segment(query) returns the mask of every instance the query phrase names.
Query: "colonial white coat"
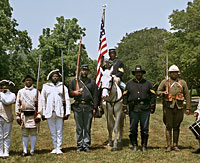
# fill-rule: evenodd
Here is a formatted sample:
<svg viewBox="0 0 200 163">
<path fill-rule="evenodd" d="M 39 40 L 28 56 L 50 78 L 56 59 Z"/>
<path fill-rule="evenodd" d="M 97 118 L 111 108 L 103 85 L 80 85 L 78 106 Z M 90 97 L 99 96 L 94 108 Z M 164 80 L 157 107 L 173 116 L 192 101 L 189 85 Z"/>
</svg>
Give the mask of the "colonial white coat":
<svg viewBox="0 0 200 163">
<path fill-rule="evenodd" d="M 65 116 L 64 115 L 63 105 L 62 100 L 63 102 L 62 95 L 63 91 L 62 90 L 62 82 L 58 82 L 55 86 L 52 82 L 49 82 L 45 84 L 44 83 L 43 88 L 41 94 L 42 100 L 42 104 L 43 116 L 44 114 L 45 118 L 49 118 L 52 116 L 52 112 L 55 111 L 56 115 L 56 116 L 61 117 Z M 64 87 L 65 92 L 66 108 L 66 115 L 70 114 L 70 101 L 67 87 L 65 85 Z"/>
<path fill-rule="evenodd" d="M 0 92 L 0 116 L 4 119 L 5 119 L 6 122 L 12 122 L 13 120 L 12 109 L 12 105 L 15 101 L 15 94 L 9 91 L 5 92 L 7 93 Z"/>
</svg>

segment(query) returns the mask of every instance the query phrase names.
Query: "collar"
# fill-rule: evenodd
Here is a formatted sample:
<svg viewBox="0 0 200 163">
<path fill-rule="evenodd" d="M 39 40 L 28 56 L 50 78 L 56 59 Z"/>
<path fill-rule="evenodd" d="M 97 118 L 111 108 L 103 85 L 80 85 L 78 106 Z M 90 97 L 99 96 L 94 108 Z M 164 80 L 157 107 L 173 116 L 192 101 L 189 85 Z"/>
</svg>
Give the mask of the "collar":
<svg viewBox="0 0 200 163">
<path fill-rule="evenodd" d="M 33 89 L 33 85 L 30 87 L 25 86 L 25 89 L 28 90 L 32 90 Z"/>
<path fill-rule="evenodd" d="M 52 86 L 58 86 L 62 85 L 62 82 L 58 81 L 55 85 L 54 83 L 50 81 L 51 82 L 46 83 L 47 85 Z"/>
<path fill-rule="evenodd" d="M 5 94 L 10 93 L 10 90 L 9 89 L 4 93 L 5 92 L 1 92 Z"/>
<path fill-rule="evenodd" d="M 89 78 L 86 78 L 86 80 L 79 79 L 84 83 L 90 82 L 89 81 L 88 82 Z"/>
<path fill-rule="evenodd" d="M 142 78 L 140 81 L 135 78 L 132 80 L 137 83 L 142 83 L 146 80 Z"/>
</svg>

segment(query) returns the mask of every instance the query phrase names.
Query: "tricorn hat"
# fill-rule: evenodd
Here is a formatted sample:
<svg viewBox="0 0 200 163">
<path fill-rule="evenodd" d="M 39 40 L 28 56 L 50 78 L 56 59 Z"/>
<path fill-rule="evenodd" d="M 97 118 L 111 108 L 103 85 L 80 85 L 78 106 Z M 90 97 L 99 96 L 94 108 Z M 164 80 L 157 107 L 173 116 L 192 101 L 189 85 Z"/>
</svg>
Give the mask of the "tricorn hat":
<svg viewBox="0 0 200 163">
<path fill-rule="evenodd" d="M 27 78 L 31 78 L 34 82 L 37 81 L 32 75 L 28 74 L 27 74 L 22 81 L 22 83 L 23 81 L 24 83 Z"/>
<path fill-rule="evenodd" d="M 82 66 L 81 64 L 81 69 L 86 70 L 90 71 L 89 70 L 89 68 L 88 64 L 83 64 Z"/>
<path fill-rule="evenodd" d="M 58 74 L 60 78 L 62 75 L 59 70 L 60 69 L 54 69 L 56 70 L 52 70 L 49 74 L 48 73 L 47 80 L 51 79 L 51 78 L 54 74 Z"/>
<path fill-rule="evenodd" d="M 15 86 L 15 85 L 12 81 L 8 80 L 1 80 L 0 83 L 0 85 L 4 85 Z"/>
<path fill-rule="evenodd" d="M 136 72 L 142 72 L 144 75 L 146 72 L 146 71 L 142 69 L 141 65 L 136 65 L 135 70 L 132 71 L 133 76 L 135 73 Z"/>
</svg>

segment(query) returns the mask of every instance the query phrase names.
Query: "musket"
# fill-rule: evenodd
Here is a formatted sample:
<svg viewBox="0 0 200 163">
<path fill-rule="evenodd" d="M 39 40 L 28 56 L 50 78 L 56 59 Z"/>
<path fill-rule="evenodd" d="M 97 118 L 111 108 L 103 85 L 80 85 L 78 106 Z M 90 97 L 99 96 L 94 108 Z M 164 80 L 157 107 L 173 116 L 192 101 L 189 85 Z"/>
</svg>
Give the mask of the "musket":
<svg viewBox="0 0 200 163">
<path fill-rule="evenodd" d="M 81 50 L 82 36 L 80 39 L 79 47 L 78 58 L 77 62 L 76 75 L 76 79 L 75 77 L 76 83 L 76 90 L 79 90 L 80 88 L 78 83 L 79 75 L 80 59 L 81 55 Z"/>
<path fill-rule="evenodd" d="M 36 92 L 37 90 L 36 95 L 36 100 L 37 104 L 36 102 L 35 116 L 35 120 L 37 118 L 38 112 L 38 108 L 39 94 L 39 82 L 40 70 L 41 56 L 40 54 L 39 58 L 38 69 L 37 79 L 37 83 L 36 90 L 37 88 Z"/>
<path fill-rule="evenodd" d="M 167 49 L 166 56 L 166 94 L 169 94 L 169 83 L 168 70 L 168 51 Z"/>
<path fill-rule="evenodd" d="M 63 54 L 63 50 L 61 50 L 62 65 L 62 93 L 63 99 L 62 97 L 63 102 L 62 100 L 63 106 L 63 112 L 64 110 L 63 114 L 64 113 L 63 117 L 65 117 L 66 113 L 66 103 L 65 94 L 65 90 L 64 86 L 65 88 L 64 81 L 64 63 Z"/>
</svg>

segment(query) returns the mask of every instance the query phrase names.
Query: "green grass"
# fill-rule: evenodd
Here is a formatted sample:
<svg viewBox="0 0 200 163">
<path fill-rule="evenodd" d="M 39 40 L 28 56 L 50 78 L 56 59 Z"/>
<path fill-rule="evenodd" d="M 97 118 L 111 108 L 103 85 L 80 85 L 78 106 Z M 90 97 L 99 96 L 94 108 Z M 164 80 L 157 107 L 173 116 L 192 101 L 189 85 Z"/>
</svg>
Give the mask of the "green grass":
<svg viewBox="0 0 200 163">
<path fill-rule="evenodd" d="M 64 127 L 64 131 L 63 150 L 64 154 L 60 155 L 55 155 L 49 154 L 53 147 L 48 127 L 46 121 L 41 123 L 40 130 L 36 146 L 36 155 L 32 157 L 30 156 L 23 158 L 20 156 L 22 152 L 21 132 L 20 128 L 14 120 L 13 125 L 11 139 L 10 157 L 6 159 L 0 159 L 0 162 L 35 162 L 39 163 L 58 162 L 79 162 L 84 163 L 88 162 L 97 163 L 117 162 L 121 163 L 128 162 L 139 162 L 150 163 L 159 162 L 166 163 L 177 162 L 175 163 L 183 162 L 181 163 L 190 162 L 195 163 L 200 161 L 200 155 L 196 155 L 191 152 L 196 150 L 198 146 L 197 141 L 194 136 L 188 128 L 194 121 L 195 119 L 192 115 L 183 117 L 185 118 L 181 126 L 181 132 L 179 141 L 179 145 L 181 149 L 181 152 L 175 152 L 165 153 L 166 142 L 165 137 L 165 129 L 164 125 L 162 121 L 162 106 L 158 103 L 156 113 L 151 116 L 150 125 L 149 140 L 148 144 L 149 148 L 148 152 L 144 154 L 141 151 L 133 152 L 129 143 L 128 134 L 129 136 L 129 119 L 130 118 L 126 117 L 124 132 L 124 137 L 121 146 L 122 146 L 122 150 L 114 152 L 109 151 L 111 148 L 106 146 L 107 132 L 105 116 L 100 119 L 96 119 L 93 121 L 92 132 L 92 138 L 91 153 L 87 153 L 83 152 L 79 153 L 76 153 L 76 147 L 75 124 L 72 114 L 69 120 L 65 122 Z M 139 139 L 139 145 L 140 143 L 140 137 Z"/>
</svg>

